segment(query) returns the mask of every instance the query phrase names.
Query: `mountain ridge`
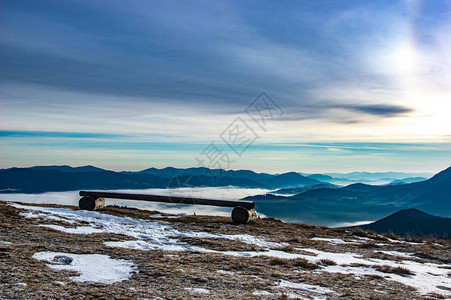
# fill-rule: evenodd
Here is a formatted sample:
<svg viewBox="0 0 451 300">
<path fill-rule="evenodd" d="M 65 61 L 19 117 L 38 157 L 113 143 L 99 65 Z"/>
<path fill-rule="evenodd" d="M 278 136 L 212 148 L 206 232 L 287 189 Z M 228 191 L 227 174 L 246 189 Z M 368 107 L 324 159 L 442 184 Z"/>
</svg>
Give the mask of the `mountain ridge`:
<svg viewBox="0 0 451 300">
<path fill-rule="evenodd" d="M 117 189 L 136 189 L 194 187 L 222 187 L 229 186 L 245 188 L 260 188 L 269 190 L 267 195 L 257 195 L 247 198 L 256 202 L 257 211 L 269 216 L 276 217 L 289 222 L 301 222 L 313 224 L 333 226 L 346 222 L 374 221 L 405 208 L 414 208 L 447 218 L 451 213 L 451 168 L 442 171 L 426 181 L 395 185 L 381 185 L 353 184 L 343 187 L 336 187 L 293 172 L 278 174 L 257 173 L 246 170 L 212 170 L 204 168 L 195 168 L 179 169 L 171 167 L 161 169 L 151 168 L 136 172 L 116 172 L 102 169 L 91 166 L 75 167 L 73 172 L 68 172 L 68 166 L 43 166 L 36 168 L 13 168 L 0 170 L 0 191 L 4 193 L 41 193 L 51 191 L 66 191 L 86 189 L 112 190 Z M 164 177 L 168 174 L 184 174 L 176 177 Z M 152 175 L 156 172 L 163 172 L 160 176 Z M 274 197 L 271 193 L 279 194 Z M 278 192 L 281 188 L 283 193 Z"/>
<path fill-rule="evenodd" d="M 320 224 L 325 220 L 333 221 L 338 224 L 342 222 L 358 222 L 364 220 L 377 220 L 402 209 L 409 208 L 414 208 L 444 217 L 451 217 L 451 168 L 447 168 L 426 181 L 396 185 L 380 185 L 354 184 L 339 188 L 322 188 L 304 191 L 298 194 L 270 199 L 267 195 L 257 195 L 245 198 L 255 200 L 257 209 L 262 212 L 289 221 L 298 221 L 314 224 Z M 322 225 L 332 225 L 328 223 Z"/>
<path fill-rule="evenodd" d="M 274 175 L 263 173 L 257 173 L 247 170 L 212 170 L 205 168 L 194 168 L 180 169 L 169 167 L 162 169 L 151 168 L 136 172 L 125 171 L 117 172 L 103 169 L 92 166 L 72 167 L 66 165 L 38 166 L 26 168 L 12 168 L 0 170 L 0 191 L 12 193 L 16 192 L 33 193 L 38 193 L 50 191 L 61 191 L 85 189 L 137 189 L 156 188 L 202 186 L 216 187 L 221 186 L 233 186 L 247 188 L 265 188 L 269 189 L 294 187 L 317 184 L 322 182 L 307 178 L 299 174 L 292 172 Z"/>
<path fill-rule="evenodd" d="M 370 224 L 361 225 L 352 227 L 353 228 L 361 228 L 367 230 L 371 230 L 381 234 L 386 233 L 392 233 L 404 237 L 408 236 L 417 237 L 431 237 L 445 239 L 451 239 L 451 218 L 445 218 L 437 216 L 434 216 L 419 210 L 410 208 L 411 209 L 404 209 L 397 212 Z"/>
</svg>

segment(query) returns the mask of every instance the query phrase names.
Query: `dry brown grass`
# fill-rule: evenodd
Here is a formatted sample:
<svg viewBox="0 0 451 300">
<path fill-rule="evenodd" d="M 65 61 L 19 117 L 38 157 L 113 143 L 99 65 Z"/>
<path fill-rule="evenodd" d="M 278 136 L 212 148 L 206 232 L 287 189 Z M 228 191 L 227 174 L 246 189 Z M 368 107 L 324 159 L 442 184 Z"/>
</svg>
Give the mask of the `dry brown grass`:
<svg viewBox="0 0 451 300">
<path fill-rule="evenodd" d="M 384 278 L 382 276 L 374 274 L 370 274 L 372 275 L 365 275 L 365 277 L 371 280 L 384 280 Z"/>
<path fill-rule="evenodd" d="M 273 266 L 289 266 L 291 265 L 289 261 L 286 259 L 278 258 L 274 258 L 270 260 L 269 264 Z"/>
<path fill-rule="evenodd" d="M 412 236 L 409 234 L 408 233 L 404 239 L 405 241 L 409 242 L 418 243 L 422 243 L 425 239 L 426 238 L 415 237 L 417 236 Z"/>
<path fill-rule="evenodd" d="M 376 266 L 375 269 L 381 272 L 387 273 L 391 273 L 396 274 L 402 276 L 410 276 L 415 275 L 414 273 L 407 269 L 402 267 L 392 267 L 387 265 L 383 265 L 381 266 Z"/>
<path fill-rule="evenodd" d="M 318 262 L 320 262 L 320 265 L 327 266 L 331 266 L 336 265 L 338 264 L 334 261 L 329 259 L 322 259 Z"/>
<path fill-rule="evenodd" d="M 284 246 L 280 248 L 278 248 L 278 250 L 283 251 L 289 253 L 295 253 L 296 251 L 294 247 L 290 245 L 286 245 L 288 246 Z"/>
<path fill-rule="evenodd" d="M 372 236 L 369 232 L 360 228 L 357 228 L 352 231 L 353 235 L 361 237 L 364 237 L 371 238 Z"/>
<path fill-rule="evenodd" d="M 307 270 L 314 270 L 319 268 L 320 267 L 316 264 L 312 263 L 307 260 L 303 258 L 297 258 L 292 260 L 293 261 L 293 265 L 297 267 L 300 267 Z"/>
<path fill-rule="evenodd" d="M 281 279 L 297 282 L 300 276 L 308 283 L 329 287 L 336 292 L 335 296 L 346 295 L 345 299 L 424 299 L 413 290 L 396 282 L 387 280 L 380 276 L 364 276 L 357 280 L 353 274 L 317 272 L 321 266 L 333 265 L 334 261 L 322 260 L 316 264 L 304 259 L 284 259 L 261 256 L 253 257 L 240 257 L 211 253 L 186 251 L 174 252 L 153 250 L 149 251 L 105 247 L 103 241 L 125 241 L 133 238 L 121 235 L 107 234 L 74 235 L 36 226 L 44 221 L 37 219 L 26 219 L 18 214 L 19 210 L 0 201 L 0 241 L 10 241 L 11 245 L 0 245 L 0 299 L 142 299 L 146 298 L 181 299 L 273 299 L 295 295 L 303 299 L 315 295 L 293 289 L 277 287 Z M 301 224 L 291 224 L 272 219 L 263 219 L 244 226 L 232 226 L 230 218 L 202 216 L 185 216 L 178 218 L 151 218 L 156 212 L 107 207 L 102 213 L 161 222 L 168 222 L 179 231 L 209 232 L 217 234 L 248 234 L 268 241 L 289 243 L 278 249 L 286 252 L 302 254 L 316 257 L 314 253 L 298 249 L 302 247 L 337 253 L 351 252 L 370 258 L 375 252 L 374 245 L 360 247 L 370 241 L 362 241 L 358 243 L 336 244 L 311 240 L 315 236 L 347 240 L 353 232 L 348 229 L 331 229 Z M 52 270 L 43 263 L 30 257 L 38 251 L 50 251 L 83 254 L 104 254 L 114 258 L 131 260 L 139 269 L 129 280 L 111 285 L 74 282 L 69 279 L 73 272 Z M 430 243 L 418 245 L 388 243 L 384 250 L 429 254 L 423 258 L 425 262 L 450 259 L 449 245 L 438 240 Z M 221 251 L 264 251 L 264 249 L 238 241 L 210 238 L 176 238 L 191 245 Z M 184 287 L 199 287 L 209 289 L 210 295 L 198 294 L 185 290 Z M 265 290 L 271 292 L 271 296 L 252 296 L 254 290 Z M 14 285 L 19 282 L 27 283 L 26 289 Z M 387 291 L 386 296 L 376 290 Z M 66 223 L 53 223 L 68 227 Z M 220 273 L 221 269 L 232 273 Z M 60 206 L 39 204 L 38 206 Z M 64 286 L 55 282 L 65 282 Z"/>
</svg>

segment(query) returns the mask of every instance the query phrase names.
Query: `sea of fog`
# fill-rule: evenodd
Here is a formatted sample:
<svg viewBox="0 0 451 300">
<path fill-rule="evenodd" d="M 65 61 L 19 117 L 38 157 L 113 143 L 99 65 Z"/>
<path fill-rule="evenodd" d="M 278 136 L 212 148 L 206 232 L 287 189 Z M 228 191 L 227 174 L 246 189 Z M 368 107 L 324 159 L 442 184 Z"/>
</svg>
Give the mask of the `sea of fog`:
<svg viewBox="0 0 451 300">
<path fill-rule="evenodd" d="M 238 200 L 248 196 L 264 194 L 270 192 L 270 190 L 264 189 L 236 188 L 237 187 L 198 187 L 194 188 L 149 189 L 134 190 L 125 189 L 119 190 L 101 190 L 107 192 L 116 192 L 146 194 L 185 197 L 204 198 L 226 200 Z M 198 215 L 230 216 L 232 209 L 233 208 L 197 205 L 177 204 L 116 199 L 115 199 L 108 198 L 105 205 L 114 205 L 132 207 L 142 209 L 159 211 L 165 213 L 177 214 Z M 37 194 L 12 193 L 0 194 L 0 200 L 28 203 L 43 204 L 56 204 L 78 206 L 78 202 L 80 198 L 79 191 L 67 191 L 65 192 L 49 192 Z M 357 225 L 368 223 L 371 221 L 362 220 L 359 222 L 339 223 L 328 220 L 319 220 L 314 224 L 303 219 L 299 216 L 290 216 L 290 218 L 282 221 L 301 223 L 307 222 L 311 225 L 324 225 L 332 227 L 337 227 Z M 259 212 L 260 216 L 264 217 L 266 216 Z"/>
<path fill-rule="evenodd" d="M 101 190 L 105 192 L 117 192 L 159 195 L 185 197 L 206 198 L 224 200 L 238 200 L 251 195 L 265 194 L 271 190 L 263 189 L 256 189 L 229 187 L 205 187 L 199 188 L 194 188 L 149 189 L 135 190 Z M 177 214 L 181 213 L 188 214 L 205 215 L 226 216 L 230 216 L 232 208 L 197 205 L 175 204 L 129 200 L 115 199 L 108 198 L 105 205 L 117 205 L 149 210 L 155 210 L 166 213 Z M 34 203 L 70 205 L 78 206 L 78 202 L 80 198 L 79 191 L 69 191 L 65 192 L 49 192 L 37 194 L 24 194 L 20 193 L 14 194 L 0 194 L 0 199 L 2 200 L 29 203 Z"/>
</svg>

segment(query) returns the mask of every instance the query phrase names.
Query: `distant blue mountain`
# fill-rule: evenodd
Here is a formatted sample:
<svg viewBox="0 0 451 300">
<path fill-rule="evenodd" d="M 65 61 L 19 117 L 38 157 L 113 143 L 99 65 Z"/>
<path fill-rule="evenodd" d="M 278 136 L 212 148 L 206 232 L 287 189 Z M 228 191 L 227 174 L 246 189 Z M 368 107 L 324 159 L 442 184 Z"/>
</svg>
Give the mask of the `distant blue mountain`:
<svg viewBox="0 0 451 300">
<path fill-rule="evenodd" d="M 294 187 L 319 184 L 322 182 L 309 178 L 294 172 L 291 172 L 278 175 L 273 175 L 265 173 L 258 173 L 248 170 L 233 170 L 211 169 L 202 167 L 194 168 L 179 169 L 171 167 L 161 169 L 151 168 L 136 172 L 121 172 L 124 173 L 141 173 L 150 174 L 166 178 L 170 178 L 178 176 L 187 175 L 200 176 L 225 177 L 238 179 L 251 180 L 260 184 L 265 187 L 271 188 Z"/>
<path fill-rule="evenodd" d="M 37 166 L 31 167 L 28 169 L 35 170 L 57 170 L 63 172 L 102 172 L 107 170 L 96 167 L 90 165 L 77 167 L 73 167 L 66 165 L 52 165 L 48 166 Z"/>
<path fill-rule="evenodd" d="M 312 175 L 307 175 L 308 178 L 311 178 L 319 181 L 328 182 L 335 180 L 337 178 L 334 178 L 334 177 L 322 174 L 310 174 Z"/>
<path fill-rule="evenodd" d="M 0 171 L 0 190 L 13 192 L 32 193 L 38 193 L 50 191 L 64 191 L 84 189 L 140 189 L 164 186 L 166 182 L 159 177 L 145 174 L 139 175 L 132 174 L 126 175 L 110 171 L 92 171 L 84 172 L 76 171 L 72 172 L 66 171 L 62 171 L 55 169 L 35 170 L 31 168 L 13 168 Z"/>
<path fill-rule="evenodd" d="M 280 175 L 276 175 L 270 178 L 265 181 L 268 185 L 275 188 L 280 187 L 293 187 L 313 185 L 320 184 L 321 182 L 315 179 L 309 178 L 299 174 L 300 173 L 292 172 L 288 172 L 290 173 L 285 173 Z"/>
<path fill-rule="evenodd" d="M 50 191 L 62 191 L 84 189 L 134 189 L 201 186 L 215 187 L 220 186 L 233 186 L 247 188 L 265 188 L 272 189 L 277 188 L 296 187 L 322 183 L 316 180 L 308 178 L 294 172 L 278 175 L 274 175 L 244 170 L 212 170 L 205 168 L 197 168 L 179 169 L 170 167 L 162 169 L 152 168 L 137 172 L 114 172 L 91 166 L 76 167 L 64 166 L 38 166 L 29 168 L 15 168 L 0 170 L 0 191 L 7 192 L 13 192 L 36 193 Z"/>
<path fill-rule="evenodd" d="M 393 185 L 406 184 L 410 183 L 419 182 L 427 180 L 427 178 L 423 177 L 408 177 L 410 178 L 398 179 L 393 181 L 388 184 Z"/>
<path fill-rule="evenodd" d="M 375 191 L 379 190 L 380 186 L 375 185 L 371 185 L 360 183 L 355 183 L 341 188 L 341 190 L 356 192 L 368 192 Z"/>
<path fill-rule="evenodd" d="M 393 233 L 400 236 L 425 237 L 432 237 L 446 239 L 451 239 L 451 218 L 445 218 L 431 215 L 415 209 L 404 209 L 382 219 L 372 223 L 364 225 L 355 226 L 363 229 L 370 230 L 380 233 Z"/>
<path fill-rule="evenodd" d="M 415 178 L 419 177 L 424 178 L 423 181 L 433 176 L 435 174 L 422 172 L 423 173 L 415 173 L 393 172 L 377 172 L 373 173 L 367 172 L 352 172 L 350 173 L 335 173 L 317 174 L 307 175 L 308 177 L 316 179 L 325 182 L 342 185 L 347 185 L 353 183 L 359 183 L 374 184 L 378 185 L 383 184 L 389 184 L 394 181 L 401 180 L 401 181 L 406 180 L 404 183 L 410 183 L 415 182 L 421 180 L 413 180 L 409 181 L 408 178 Z"/>
<path fill-rule="evenodd" d="M 338 178 L 352 180 L 378 180 L 391 178 L 395 179 L 403 179 L 409 177 L 422 177 L 429 178 L 435 174 L 424 172 L 413 173 L 397 172 L 353 172 L 349 173 L 327 173 L 323 175 L 330 176 L 334 178 Z"/>
<path fill-rule="evenodd" d="M 245 198 L 255 200 L 257 210 L 264 214 L 290 221 L 302 222 L 313 224 L 331 225 L 343 222 L 352 222 L 376 220 L 405 208 L 414 208 L 444 217 L 451 217 L 451 168 L 448 168 L 428 180 L 409 184 L 377 186 L 364 184 L 354 184 L 339 188 L 327 188 L 311 189 L 292 196 L 280 196 L 276 198 L 268 198 L 268 195 L 258 195 Z"/>
</svg>

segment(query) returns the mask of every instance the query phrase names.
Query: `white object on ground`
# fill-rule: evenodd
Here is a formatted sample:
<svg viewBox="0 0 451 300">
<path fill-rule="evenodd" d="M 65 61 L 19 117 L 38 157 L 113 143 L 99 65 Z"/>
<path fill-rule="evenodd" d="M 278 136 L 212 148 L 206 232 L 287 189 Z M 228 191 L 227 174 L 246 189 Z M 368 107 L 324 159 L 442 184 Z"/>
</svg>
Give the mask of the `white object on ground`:
<svg viewBox="0 0 451 300">
<path fill-rule="evenodd" d="M 15 284 L 14 285 L 14 286 L 19 287 L 25 287 L 28 285 L 26 283 L 20 282 Z"/>
<path fill-rule="evenodd" d="M 81 276 L 74 276 L 69 278 L 72 280 L 82 282 L 95 282 L 109 284 L 129 279 L 134 269 L 131 261 L 111 259 L 108 255 L 94 254 L 78 254 L 49 252 L 38 252 L 33 255 L 35 259 L 47 262 L 47 267 L 57 270 L 69 270 L 79 272 Z"/>
<path fill-rule="evenodd" d="M 269 292 L 264 290 L 257 290 L 253 292 L 252 295 L 257 296 L 264 296 L 271 295 L 273 294 Z"/>
<path fill-rule="evenodd" d="M 209 290 L 202 288 L 193 288 L 188 287 L 184 288 L 184 289 L 194 293 L 196 293 L 209 294 L 210 292 Z"/>
<path fill-rule="evenodd" d="M 217 273 L 229 275 L 235 275 L 235 272 L 223 270 L 217 270 Z"/>
<path fill-rule="evenodd" d="M 319 241 L 324 241 L 329 242 L 335 244 L 344 244 L 349 242 L 344 241 L 341 239 L 335 239 L 325 238 L 315 237 L 313 238 L 312 239 L 312 240 Z"/>
</svg>

